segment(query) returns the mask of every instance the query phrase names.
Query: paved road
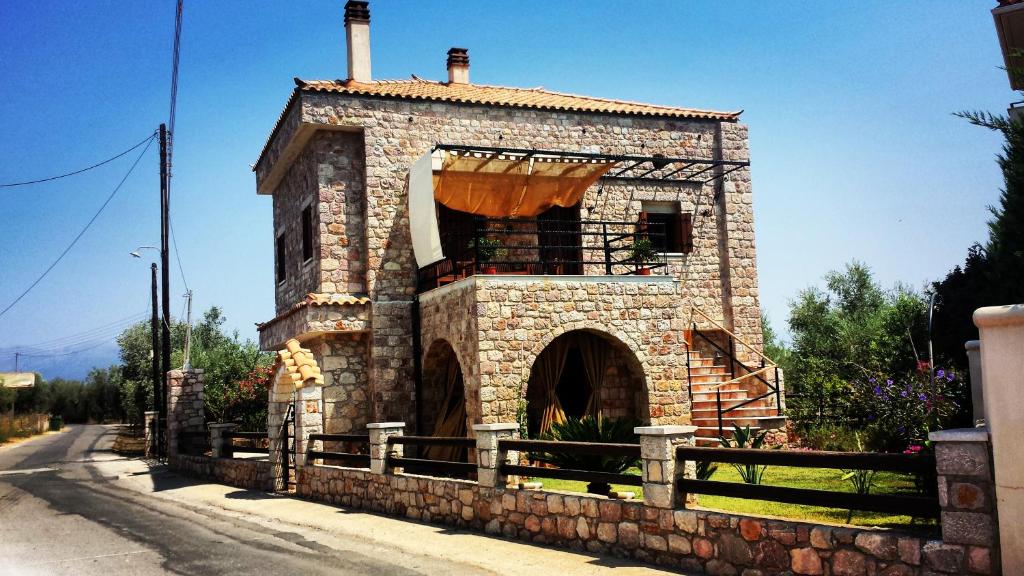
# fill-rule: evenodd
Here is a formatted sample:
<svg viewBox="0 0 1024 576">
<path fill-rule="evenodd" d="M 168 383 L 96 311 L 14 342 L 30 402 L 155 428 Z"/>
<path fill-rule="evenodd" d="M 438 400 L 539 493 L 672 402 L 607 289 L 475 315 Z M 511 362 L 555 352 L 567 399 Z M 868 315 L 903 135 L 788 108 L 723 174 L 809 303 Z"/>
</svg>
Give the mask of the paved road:
<svg viewBox="0 0 1024 576">
<path fill-rule="evenodd" d="M 42 575 L 269 574 L 306 575 L 506 574 L 557 573 L 561 576 L 608 573 L 623 576 L 662 574 L 656 570 L 591 556 L 533 546 L 267 494 L 188 480 L 150 463 L 124 458 L 110 451 L 115 433 L 113 426 L 75 426 L 62 433 L 43 436 L 23 443 L 0 448 L 0 575 Z"/>
</svg>

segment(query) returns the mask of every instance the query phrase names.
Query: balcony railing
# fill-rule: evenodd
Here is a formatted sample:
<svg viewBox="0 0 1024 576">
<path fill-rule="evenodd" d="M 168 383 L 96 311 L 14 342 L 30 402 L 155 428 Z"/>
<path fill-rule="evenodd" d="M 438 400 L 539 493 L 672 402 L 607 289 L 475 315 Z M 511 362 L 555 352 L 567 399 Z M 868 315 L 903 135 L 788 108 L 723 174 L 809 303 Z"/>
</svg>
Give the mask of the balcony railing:
<svg viewBox="0 0 1024 576">
<path fill-rule="evenodd" d="M 419 292 L 429 290 L 477 274 L 548 275 L 645 275 L 664 272 L 665 263 L 663 255 L 652 250 L 641 250 L 644 240 L 655 246 L 663 244 L 665 230 L 661 224 L 611 221 L 480 218 L 475 219 L 471 231 L 441 233 L 446 258 L 418 270 Z"/>
</svg>

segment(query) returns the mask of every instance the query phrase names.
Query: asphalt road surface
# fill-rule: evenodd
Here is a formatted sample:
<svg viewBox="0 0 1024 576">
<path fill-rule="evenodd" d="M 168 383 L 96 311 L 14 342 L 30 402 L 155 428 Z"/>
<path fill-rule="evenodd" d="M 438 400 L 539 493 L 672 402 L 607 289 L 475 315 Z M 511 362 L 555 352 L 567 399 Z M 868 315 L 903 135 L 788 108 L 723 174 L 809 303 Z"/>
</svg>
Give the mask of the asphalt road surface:
<svg viewBox="0 0 1024 576">
<path fill-rule="evenodd" d="M 301 575 L 528 574 L 647 576 L 664 572 L 618 560 L 530 545 L 285 497 L 184 478 L 156 463 L 123 457 L 110 450 L 117 428 L 106 426 L 73 426 L 68 430 L 0 448 L 0 575 L 123 575 L 187 574 L 192 575 L 261 574 Z"/>
</svg>

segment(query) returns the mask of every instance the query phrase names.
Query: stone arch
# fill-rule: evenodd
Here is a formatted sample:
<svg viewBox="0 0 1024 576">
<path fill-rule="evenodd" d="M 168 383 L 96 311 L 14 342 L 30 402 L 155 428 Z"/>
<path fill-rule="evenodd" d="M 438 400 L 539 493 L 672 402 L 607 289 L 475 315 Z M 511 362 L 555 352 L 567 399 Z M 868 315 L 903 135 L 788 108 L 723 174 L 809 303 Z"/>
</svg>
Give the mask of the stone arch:
<svg viewBox="0 0 1024 576">
<path fill-rule="evenodd" d="M 527 401 L 528 426 L 532 434 L 538 430 L 545 404 L 539 400 L 544 397 L 543 379 L 537 365 L 548 354 L 566 354 L 557 393 L 562 408 L 567 416 L 579 417 L 594 410 L 607 417 L 634 417 L 644 422 L 651 420 L 647 379 L 643 363 L 633 347 L 605 330 L 585 327 L 573 329 L 564 329 L 543 339 L 535 348 L 525 386 L 521 394 Z M 580 351 L 586 342 L 602 347 L 599 353 L 607 362 L 601 377 L 602 385 L 595 398 L 591 396 L 594 392 L 587 379 L 583 356 Z M 564 347 L 552 346 L 558 342 Z"/>
<path fill-rule="evenodd" d="M 467 398 L 464 379 L 465 372 L 458 353 L 449 341 L 439 337 L 427 348 L 422 367 L 423 381 L 421 402 L 423 419 L 421 430 L 424 435 L 433 436 L 468 436 L 469 431 Z M 467 461 L 468 453 L 465 449 L 450 449 L 446 447 L 428 447 L 423 450 L 425 457 L 443 460 Z"/>
<path fill-rule="evenodd" d="M 526 350 L 527 356 L 521 376 L 521 380 L 524 384 L 519 392 L 519 398 L 525 398 L 525 383 L 529 380 L 533 366 L 541 352 L 550 345 L 553 340 L 566 333 L 574 331 L 589 331 L 613 338 L 628 348 L 638 363 L 646 385 L 647 379 L 648 360 L 645 352 L 632 336 L 615 327 L 594 322 L 579 321 L 561 324 L 554 326 L 536 342 L 530 350 Z"/>
<path fill-rule="evenodd" d="M 294 424 L 288 432 L 294 437 L 296 475 L 305 463 L 306 445 L 309 434 L 323 432 L 322 399 L 323 375 L 312 351 L 303 347 L 297 339 L 289 339 L 284 348 L 277 353 L 272 370 L 272 381 L 269 391 L 267 428 L 268 438 L 268 457 L 271 464 L 271 475 L 276 489 L 284 489 L 284 426 L 289 406 L 293 406 Z"/>
</svg>

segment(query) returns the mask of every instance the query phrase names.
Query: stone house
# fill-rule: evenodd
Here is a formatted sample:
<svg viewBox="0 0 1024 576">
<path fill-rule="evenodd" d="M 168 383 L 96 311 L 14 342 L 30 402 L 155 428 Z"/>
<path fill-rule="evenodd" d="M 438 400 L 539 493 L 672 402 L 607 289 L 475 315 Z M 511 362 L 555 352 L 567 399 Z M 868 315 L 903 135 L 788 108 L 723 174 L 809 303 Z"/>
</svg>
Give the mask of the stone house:
<svg viewBox="0 0 1024 576">
<path fill-rule="evenodd" d="M 781 387 L 762 353 L 747 132 L 739 113 L 678 108 L 564 94 L 539 88 L 512 88 L 471 84 L 468 50 L 453 48 L 447 53 L 448 82 L 371 78 L 368 4 L 352 0 L 344 7 L 349 76 L 344 80 L 295 80 L 296 85 L 256 164 L 257 193 L 273 197 L 276 316 L 259 326 L 261 348 L 278 351 L 292 337 L 312 352 L 323 375 L 324 426 L 329 433 L 360 431 L 369 422 L 402 421 L 420 435 L 465 435 L 472 424 L 527 420 L 534 434 L 567 415 L 633 416 L 652 425 L 694 423 L 717 436 L 718 397 L 737 405 L 724 420 L 763 425 L 781 414 Z"/>
</svg>

